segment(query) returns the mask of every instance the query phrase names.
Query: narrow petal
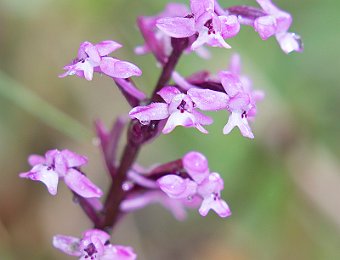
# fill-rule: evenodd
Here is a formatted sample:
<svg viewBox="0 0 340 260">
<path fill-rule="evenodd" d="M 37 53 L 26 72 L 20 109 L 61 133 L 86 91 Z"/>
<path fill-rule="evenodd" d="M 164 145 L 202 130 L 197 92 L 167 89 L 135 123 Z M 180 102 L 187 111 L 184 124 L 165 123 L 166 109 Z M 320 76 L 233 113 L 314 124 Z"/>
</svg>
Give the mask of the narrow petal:
<svg viewBox="0 0 340 260">
<path fill-rule="evenodd" d="M 59 235 L 57 235 L 53 237 L 53 246 L 58 249 L 67 254 L 73 256 L 81 256 L 82 254 L 79 249 L 80 239 L 75 237 L 69 236 Z"/>
<path fill-rule="evenodd" d="M 193 50 L 193 51 L 199 48 L 203 45 L 209 41 L 208 27 L 207 29 L 206 27 L 201 30 L 200 30 L 198 38 L 193 42 L 191 46 L 191 50 Z"/>
<path fill-rule="evenodd" d="M 26 178 L 30 179 L 34 181 L 40 181 L 45 184 L 48 190 L 51 195 L 55 195 L 57 194 L 57 190 L 59 178 L 58 173 L 56 172 L 51 168 L 47 166 L 40 165 L 36 165 L 30 172 L 22 173 L 19 176 L 22 178 Z"/>
<path fill-rule="evenodd" d="M 190 88 L 187 93 L 199 109 L 208 111 L 211 110 L 218 110 L 223 109 L 227 107 L 228 97 L 225 93 L 215 91 L 207 89 Z"/>
<path fill-rule="evenodd" d="M 157 20 L 157 24 L 156 25 L 158 29 L 159 29 L 168 35 L 175 38 L 184 38 L 189 37 L 195 34 L 196 30 L 195 29 L 195 23 L 194 19 L 190 18 L 174 17 L 170 17 L 166 18 L 162 18 Z"/>
<path fill-rule="evenodd" d="M 95 45 L 100 56 L 104 56 L 108 55 L 118 49 L 122 47 L 122 45 L 114 41 L 110 40 L 105 40 L 107 41 L 103 41 Z"/>
<path fill-rule="evenodd" d="M 168 105 L 165 103 L 151 103 L 150 105 L 144 106 L 138 106 L 134 108 L 129 112 L 129 117 L 138 119 L 141 123 L 146 125 L 150 123 L 151 120 L 161 120 L 167 118 L 169 115 L 168 109 Z"/>
<path fill-rule="evenodd" d="M 167 86 L 169 87 L 164 87 L 159 91 L 156 93 L 159 95 L 164 99 L 166 103 L 170 104 L 170 103 L 175 96 L 179 94 L 181 94 L 181 92 L 175 87 Z"/>
<path fill-rule="evenodd" d="M 103 57 L 100 63 L 100 68 L 103 73 L 109 76 L 119 78 L 128 78 L 132 76 L 139 76 L 143 73 L 142 72 L 137 66 L 129 62 L 123 61 L 118 60 L 111 57 Z"/>
<path fill-rule="evenodd" d="M 228 122 L 225 126 L 223 130 L 224 135 L 225 134 L 229 134 L 234 127 L 237 126 L 240 130 L 241 134 L 246 137 L 253 139 L 255 137 L 254 136 L 248 123 L 247 119 L 244 116 L 242 119 L 242 113 L 236 112 L 232 112 L 230 116 L 229 117 Z"/>
<path fill-rule="evenodd" d="M 74 169 L 69 169 L 64 179 L 65 182 L 68 187 L 79 195 L 85 198 L 101 197 L 103 193 L 102 192 L 98 187 L 94 184 L 84 175 L 78 171 Z"/>
</svg>

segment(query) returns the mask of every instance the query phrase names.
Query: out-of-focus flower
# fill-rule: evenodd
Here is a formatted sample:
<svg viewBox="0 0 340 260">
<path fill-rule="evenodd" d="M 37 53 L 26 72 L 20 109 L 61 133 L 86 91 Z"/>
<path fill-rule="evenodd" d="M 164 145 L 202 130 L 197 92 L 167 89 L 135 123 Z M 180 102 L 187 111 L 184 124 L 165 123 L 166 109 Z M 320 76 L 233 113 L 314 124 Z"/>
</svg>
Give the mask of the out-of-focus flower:
<svg viewBox="0 0 340 260">
<path fill-rule="evenodd" d="M 68 187 L 77 194 L 85 198 L 97 198 L 102 196 L 102 191 L 88 179 L 85 175 L 80 172 L 79 167 L 85 165 L 87 162 L 87 158 L 70 151 L 66 150 L 59 151 L 55 149 L 47 151 L 44 156 L 34 155 L 29 156 L 28 160 L 29 164 L 33 167 L 30 171 L 19 174 L 20 178 L 27 178 L 36 181 L 40 181 L 45 184 L 50 194 L 55 195 L 57 194 L 57 190 L 59 179 L 62 178 Z"/>
<path fill-rule="evenodd" d="M 71 75 L 76 75 L 79 77 L 84 77 L 88 80 L 92 80 L 94 71 L 95 72 L 103 73 L 111 77 L 116 78 L 128 78 L 132 76 L 139 76 L 143 73 L 137 66 L 131 63 L 126 61 L 122 61 L 118 59 L 108 56 L 109 54 L 122 47 L 122 45 L 114 41 L 106 40 L 94 45 L 90 42 L 87 41 L 82 43 L 79 48 L 77 58 L 73 60 L 70 64 L 64 66 L 65 73 L 62 74 L 58 77 L 65 77 Z"/>
<path fill-rule="evenodd" d="M 157 93 L 165 100 L 166 103 L 152 103 L 146 106 L 138 106 L 132 109 L 129 113 L 131 118 L 136 118 L 143 124 L 149 124 L 151 120 L 160 120 L 168 118 L 167 122 L 162 131 L 165 134 L 170 133 L 175 127 L 180 125 L 186 127 L 194 127 L 203 133 L 208 133 L 206 129 L 202 126 L 211 124 L 214 121 L 209 117 L 196 110 L 196 108 L 203 110 L 219 110 L 226 107 L 228 98 L 226 94 L 206 89 L 191 88 L 187 92 L 187 94 L 181 93 L 176 87 L 165 87 Z"/>
<path fill-rule="evenodd" d="M 115 245 L 110 244 L 109 239 L 110 239 L 110 235 L 103 231 L 96 229 L 91 229 L 84 233 L 81 239 L 71 236 L 57 235 L 53 237 L 53 246 L 58 249 L 67 254 L 73 256 L 77 256 L 81 260 L 133 260 L 137 257 L 132 248 L 127 246 Z"/>
<path fill-rule="evenodd" d="M 279 43 L 281 48 L 285 53 L 289 53 L 293 51 L 299 52 L 303 51 L 303 47 L 302 42 L 300 36 L 294 33 L 287 32 L 292 24 L 292 16 L 288 13 L 279 9 L 273 4 L 271 0 L 257 0 L 258 3 L 266 14 L 266 15 L 258 17 L 254 22 L 254 28 L 259 34 L 262 39 L 265 40 L 274 35 Z"/>
</svg>

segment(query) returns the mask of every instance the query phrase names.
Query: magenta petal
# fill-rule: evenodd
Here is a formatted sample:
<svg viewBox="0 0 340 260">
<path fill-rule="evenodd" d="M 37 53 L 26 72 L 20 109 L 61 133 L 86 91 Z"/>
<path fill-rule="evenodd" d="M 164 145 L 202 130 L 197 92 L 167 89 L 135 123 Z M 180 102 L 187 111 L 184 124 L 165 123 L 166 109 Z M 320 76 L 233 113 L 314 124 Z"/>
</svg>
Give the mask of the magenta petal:
<svg viewBox="0 0 340 260">
<path fill-rule="evenodd" d="M 102 192 L 99 188 L 95 185 L 84 175 L 78 171 L 74 169 L 69 169 L 67 173 L 64 178 L 64 180 L 67 186 L 76 193 L 81 196 L 85 198 L 101 197 L 103 193 Z"/>
<path fill-rule="evenodd" d="M 225 39 L 230 38 L 235 36 L 239 33 L 240 29 L 240 24 L 236 16 L 234 15 L 230 15 L 226 16 L 220 16 L 218 17 L 221 23 L 221 33 L 223 38 Z"/>
<path fill-rule="evenodd" d="M 110 40 L 105 40 L 107 41 L 103 41 L 95 45 L 100 56 L 104 56 L 108 55 L 118 49 L 122 47 L 122 45 L 114 41 Z"/>
<path fill-rule="evenodd" d="M 83 233 L 83 237 L 82 240 L 90 240 L 94 238 L 98 238 L 101 243 L 101 244 L 105 244 L 110 238 L 110 235 L 104 231 L 97 229 L 90 229 Z"/>
<path fill-rule="evenodd" d="M 249 125 L 246 117 L 242 117 L 242 113 L 240 112 L 232 112 L 230 116 L 229 117 L 228 122 L 225 126 L 223 130 L 224 135 L 225 134 L 229 134 L 234 127 L 236 126 L 239 128 L 242 135 L 251 139 L 255 138 L 254 137 L 254 136 Z"/>
<path fill-rule="evenodd" d="M 227 107 L 228 97 L 227 95 L 221 92 L 213 91 L 214 90 L 204 89 L 192 88 L 187 91 L 187 93 L 195 104 L 196 104 L 199 109 L 206 110 L 218 110 L 223 109 Z"/>
<path fill-rule="evenodd" d="M 80 239 L 75 237 L 69 236 L 59 235 L 57 235 L 53 237 L 53 246 L 58 249 L 67 254 L 73 256 L 81 256 L 82 254 L 79 249 Z"/>
<path fill-rule="evenodd" d="M 195 194 L 197 189 L 197 184 L 189 179 L 184 179 L 176 175 L 167 175 L 157 180 L 158 183 L 161 190 L 167 194 L 170 198 L 180 199 L 181 198 L 187 198 Z"/>
<path fill-rule="evenodd" d="M 129 116 L 132 118 L 136 118 L 137 119 L 143 124 L 149 124 L 151 120 L 161 120 L 167 118 L 169 115 L 168 109 L 168 105 L 164 103 L 151 103 L 150 105 L 144 106 L 138 106 L 134 108 L 129 112 Z"/>
<path fill-rule="evenodd" d="M 69 150 L 65 149 L 61 151 L 61 153 L 66 160 L 67 164 L 68 167 L 70 168 L 75 167 L 79 167 L 84 165 L 87 164 L 88 160 L 87 157 L 80 155 L 77 154 Z"/>
<path fill-rule="evenodd" d="M 203 154 L 196 152 L 189 152 L 184 156 L 182 160 L 184 169 L 188 172 L 188 173 L 197 183 L 201 183 L 203 180 L 209 176 L 209 173 L 208 162 L 206 158 Z"/>
<path fill-rule="evenodd" d="M 225 90 L 225 91 L 229 97 L 232 97 L 243 90 L 242 84 L 238 76 L 230 72 L 226 71 L 222 71 L 218 74 L 221 81 L 222 85 Z"/>
<path fill-rule="evenodd" d="M 195 24 L 194 19 L 189 18 L 175 17 L 169 17 L 167 18 L 162 18 L 157 20 L 157 22 L 156 26 L 162 31 L 172 37 L 177 38 L 182 38 L 189 37 L 195 34 L 196 30 L 195 29 Z"/>
<path fill-rule="evenodd" d="M 46 160 L 45 159 L 43 156 L 32 154 L 34 155 L 30 155 L 28 158 L 28 162 L 32 167 L 36 165 L 45 163 Z"/>
<path fill-rule="evenodd" d="M 109 76 L 117 78 L 128 78 L 132 76 L 139 76 L 143 73 L 142 72 L 137 66 L 129 62 L 123 61 L 109 57 L 103 57 L 100 64 L 100 68 L 103 73 Z"/>
<path fill-rule="evenodd" d="M 33 168 L 30 172 L 22 173 L 19 176 L 22 178 L 26 178 L 30 179 L 34 181 L 39 181 L 43 182 L 46 186 L 48 190 L 51 195 L 55 195 L 57 194 L 57 190 L 59 178 L 58 173 L 54 171 L 54 170 L 47 166 L 39 165 L 38 165 L 34 167 Z"/>
<path fill-rule="evenodd" d="M 89 57 L 89 58 L 93 63 L 97 63 L 100 62 L 100 58 L 101 59 L 98 52 L 97 48 L 93 45 L 92 44 L 88 46 L 85 49 L 85 51 Z"/>
<path fill-rule="evenodd" d="M 197 17 L 201 16 L 203 13 L 208 12 L 213 12 L 214 10 L 214 0 L 190 0 L 190 5 L 192 13 Z"/>
<path fill-rule="evenodd" d="M 257 31 L 262 39 L 265 40 L 267 39 L 276 33 L 277 25 L 276 20 L 273 16 L 269 15 L 267 16 L 263 16 L 258 18 L 254 21 L 254 25 L 255 31 Z"/>
<path fill-rule="evenodd" d="M 136 255 L 131 247 L 124 246 L 118 245 L 113 245 L 109 244 L 111 245 L 105 246 L 105 248 L 104 253 L 100 256 L 100 260 L 133 260 L 137 259 L 137 255 Z"/>
<path fill-rule="evenodd" d="M 177 95 L 182 93 L 175 87 L 167 86 L 169 87 L 164 87 L 159 91 L 156 93 L 159 95 L 164 99 L 166 103 L 170 104 L 172 100 L 176 95 Z"/>
<path fill-rule="evenodd" d="M 196 110 L 194 110 L 193 109 L 192 114 L 195 118 L 195 120 L 196 120 L 198 124 L 203 125 L 211 125 L 213 123 L 213 119 L 210 117 Z"/>
</svg>

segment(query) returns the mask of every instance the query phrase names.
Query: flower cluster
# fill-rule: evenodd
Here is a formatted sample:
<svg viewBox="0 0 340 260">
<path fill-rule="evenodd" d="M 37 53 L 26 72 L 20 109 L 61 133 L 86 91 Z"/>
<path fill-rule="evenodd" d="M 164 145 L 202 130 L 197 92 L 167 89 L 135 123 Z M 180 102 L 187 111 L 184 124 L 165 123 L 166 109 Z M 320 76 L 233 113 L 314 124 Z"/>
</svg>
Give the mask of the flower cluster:
<svg viewBox="0 0 340 260">
<path fill-rule="evenodd" d="M 33 167 L 30 171 L 26 172 L 20 174 L 20 177 L 43 182 L 46 186 L 50 194 L 55 195 L 57 194 L 57 190 L 59 179 L 63 179 L 65 183 L 72 191 L 85 198 L 97 198 L 102 196 L 102 191 L 94 184 L 80 171 L 80 167 L 87 163 L 87 158 L 70 151 L 66 150 L 59 151 L 55 149 L 47 151 L 44 156 L 36 155 L 31 155 L 28 159 L 29 164 Z"/>
<path fill-rule="evenodd" d="M 110 235 L 105 232 L 101 230 L 95 229 L 85 231 L 81 239 L 76 237 L 61 235 L 57 235 L 53 237 L 53 246 L 65 253 L 72 256 L 77 256 L 81 260 L 132 260 L 136 259 L 136 255 L 131 247 L 124 246 L 120 245 L 113 245 L 109 243 Z"/>
<path fill-rule="evenodd" d="M 152 53 L 162 70 L 152 94 L 148 97 L 143 91 L 139 90 L 131 77 L 141 76 L 142 72 L 135 64 L 109 56 L 113 52 L 122 47 L 118 42 L 108 40 L 93 44 L 87 41 L 80 44 L 77 57 L 69 64 L 64 67 L 65 72 L 60 77 L 74 75 L 91 81 L 95 72 L 106 75 L 114 81 L 131 107 L 129 114 L 122 117 L 131 119 L 127 132 L 127 140 L 119 161 L 117 160 L 118 146 L 127 120 L 118 118 L 111 130 L 106 130 L 103 124 L 97 121 L 96 125 L 97 135 L 111 183 L 103 203 L 99 199 L 104 193 L 87 178 L 80 168 L 87 163 L 87 158 L 67 150 L 48 150 L 44 156 L 32 155 L 27 159 L 32 168 L 29 172 L 20 173 L 20 177 L 43 182 L 51 195 L 56 195 L 59 179 L 64 181 L 95 228 L 85 232 L 81 238 L 59 235 L 53 237 L 53 245 L 68 255 L 79 257 L 79 259 L 128 260 L 136 259 L 136 255 L 130 247 L 109 244 L 110 235 L 106 231 L 113 228 L 124 215 L 153 203 L 159 203 L 171 211 L 178 220 L 184 219 L 187 208 L 197 208 L 201 216 L 206 216 L 211 209 L 223 218 L 230 216 L 231 212 L 228 205 L 221 197 L 221 193 L 224 188 L 224 181 L 218 173 L 210 171 L 206 157 L 201 153 L 194 151 L 188 153 L 180 159 L 146 169 L 139 166 L 136 161 L 139 152 L 145 143 L 157 137 L 160 133 L 169 134 L 178 126 L 197 129 L 201 132 L 207 134 L 206 126 L 213 123 L 213 119 L 202 112 L 207 111 L 225 111 L 229 113 L 229 118 L 223 129 L 223 134 L 228 134 L 237 126 L 243 136 L 252 139 L 254 135 L 249 124 L 255 117 L 257 112 L 257 102 L 263 99 L 264 95 L 263 91 L 253 90 L 252 81 L 241 73 L 241 63 L 239 55 L 233 54 L 228 69 L 219 71 L 215 76 L 205 69 L 186 77 L 174 70 L 182 54 L 194 52 L 205 59 L 210 56 L 205 46 L 232 48 L 225 40 L 237 36 L 242 25 L 252 26 L 264 41 L 274 35 L 285 53 L 304 50 L 299 35 L 288 32 L 292 22 L 291 15 L 275 6 L 270 0 L 256 0 L 260 7 L 253 7 L 244 5 L 225 8 L 221 7 L 217 0 L 190 0 L 190 8 L 183 4 L 169 3 L 164 11 L 155 16 L 142 16 L 138 18 L 137 24 L 145 41 L 144 45 L 135 48 L 136 54 Z"/>
</svg>

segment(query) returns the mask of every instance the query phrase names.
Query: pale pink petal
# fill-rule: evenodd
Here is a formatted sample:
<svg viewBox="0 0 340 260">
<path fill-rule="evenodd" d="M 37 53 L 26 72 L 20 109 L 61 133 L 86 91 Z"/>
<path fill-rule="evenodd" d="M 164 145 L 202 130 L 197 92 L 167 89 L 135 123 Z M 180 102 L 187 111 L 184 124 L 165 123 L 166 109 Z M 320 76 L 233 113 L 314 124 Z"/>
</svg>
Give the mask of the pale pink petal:
<svg viewBox="0 0 340 260">
<path fill-rule="evenodd" d="M 99 259 L 102 260 L 133 260 L 137 259 L 137 255 L 136 255 L 131 247 L 124 246 L 118 245 L 113 245 L 109 244 L 111 245 L 105 246 L 105 248 L 104 253 L 101 255 Z"/>
<path fill-rule="evenodd" d="M 137 66 L 129 62 L 123 61 L 118 60 L 111 57 L 103 57 L 100 63 L 100 68 L 103 73 L 109 76 L 119 78 L 128 78 L 132 76 L 139 76 L 143 73 L 142 72 Z"/>
<path fill-rule="evenodd" d="M 224 184 L 223 180 L 218 173 L 214 172 L 209 174 L 208 174 L 204 180 L 199 184 L 197 191 L 197 193 L 203 197 L 204 198 L 209 196 L 213 193 L 217 193 L 219 194 L 222 189 L 223 191 L 224 185 Z"/>
<path fill-rule="evenodd" d="M 240 130 L 241 134 L 246 137 L 253 139 L 255 137 L 254 136 L 249 125 L 246 117 L 242 117 L 242 113 L 240 112 L 232 112 L 230 116 L 229 117 L 228 122 L 225 126 L 223 130 L 224 135 L 225 134 L 229 134 L 234 127 L 237 126 Z"/>
<path fill-rule="evenodd" d="M 195 119 L 193 115 L 185 111 L 182 113 L 179 111 L 171 114 L 168 119 L 167 122 L 162 131 L 165 134 L 167 134 L 174 130 L 175 127 L 178 126 L 191 127 L 195 126 Z"/>
<path fill-rule="evenodd" d="M 32 154 L 34 155 L 30 155 L 28 158 L 28 162 L 32 167 L 36 165 L 45 163 L 46 159 L 45 161 L 45 157 L 38 155 Z"/>
<path fill-rule="evenodd" d="M 162 18 L 157 20 L 157 24 L 156 25 L 158 29 L 159 29 L 168 35 L 175 38 L 184 38 L 189 37 L 195 34 L 196 30 L 195 29 L 195 24 L 194 19 L 189 18 L 175 17 L 169 17 L 165 18 Z"/>
<path fill-rule="evenodd" d="M 168 109 L 168 105 L 165 103 L 151 103 L 150 105 L 144 106 L 138 106 L 134 108 L 129 112 L 129 116 L 132 118 L 136 118 L 137 119 L 143 124 L 149 124 L 151 120 L 161 120 L 167 118 L 169 115 Z"/>
<path fill-rule="evenodd" d="M 50 165 L 52 165 L 54 163 L 55 157 L 56 155 L 60 153 L 57 149 L 52 149 L 54 150 L 48 150 L 45 154 L 45 160 L 46 158 L 45 164 Z"/>
<path fill-rule="evenodd" d="M 219 16 L 218 19 L 220 20 L 221 24 L 221 34 L 224 39 L 230 38 L 235 36 L 239 33 L 240 29 L 240 24 L 236 16 L 234 15 L 230 15 L 226 16 Z"/>
<path fill-rule="evenodd" d="M 222 85 L 226 92 L 229 97 L 232 97 L 239 93 L 243 91 L 242 84 L 238 76 L 230 72 L 226 71 L 222 71 L 218 74 L 221 81 Z"/>
<path fill-rule="evenodd" d="M 88 60 L 83 61 L 85 62 L 79 62 L 76 64 L 75 65 L 75 70 L 78 70 L 83 71 L 85 79 L 89 81 L 91 81 L 93 78 L 94 67 L 93 66 Z"/>
<path fill-rule="evenodd" d="M 304 51 L 303 50 L 303 44 L 300 36 L 294 33 L 283 33 L 281 34 L 277 34 L 276 37 L 279 43 L 282 50 L 287 54 L 293 51 L 300 52 Z"/>
<path fill-rule="evenodd" d="M 53 237 L 53 246 L 58 249 L 67 254 L 73 256 L 81 256 L 82 254 L 79 249 L 80 239 L 75 237 L 69 236 L 59 235 L 57 235 Z"/>
<path fill-rule="evenodd" d="M 109 54 L 122 47 L 122 45 L 114 41 L 110 40 L 105 40 L 107 41 L 103 41 L 95 45 L 95 46 L 97 49 L 100 56 L 105 56 Z"/>
<path fill-rule="evenodd" d="M 229 99 L 228 106 L 228 110 L 231 111 L 241 110 L 246 111 L 248 110 L 250 102 L 250 99 L 249 94 L 245 93 L 239 93 L 233 97 Z"/>
<path fill-rule="evenodd" d="M 241 73 L 241 59 L 239 54 L 235 53 L 231 56 L 230 60 L 229 69 L 231 73 L 232 74 L 236 75 L 240 75 Z M 223 75 L 222 73 L 221 75 Z"/>
<path fill-rule="evenodd" d="M 68 169 L 68 167 L 66 159 L 60 152 L 55 156 L 54 161 L 55 172 L 56 171 L 58 173 L 59 177 L 64 177 Z"/>
<path fill-rule="evenodd" d="M 97 48 L 93 45 L 92 44 L 88 46 L 85 49 L 85 51 L 89 57 L 89 61 L 90 59 L 93 63 L 97 63 L 100 62 L 100 58 L 101 59 L 98 52 Z"/>
<path fill-rule="evenodd" d="M 65 149 L 61 151 L 61 153 L 64 157 L 66 159 L 67 165 L 69 168 L 74 167 L 79 167 L 84 165 L 87 164 L 88 160 L 87 157 L 77 154 L 69 150 Z"/>
<path fill-rule="evenodd" d="M 78 171 L 74 169 L 69 169 L 64 179 L 65 182 L 68 187 L 79 195 L 85 198 L 97 197 L 101 197 L 103 194 L 101 190 L 95 185 L 84 175 Z"/>
<path fill-rule="evenodd" d="M 182 93 L 175 87 L 167 86 L 169 87 L 164 87 L 159 91 L 156 93 L 159 95 L 164 99 L 166 103 L 170 104 L 172 100 L 176 95 L 177 95 Z"/>
<path fill-rule="evenodd" d="M 209 41 L 209 39 L 208 28 L 204 27 L 199 31 L 199 35 L 197 39 L 193 42 L 191 46 L 191 50 L 193 50 L 193 51 L 199 48 L 203 45 Z"/>
<path fill-rule="evenodd" d="M 196 152 L 189 152 L 184 156 L 182 160 L 184 169 L 188 172 L 188 173 L 197 183 L 201 183 L 203 180 L 209 176 L 209 173 L 208 162 L 206 158 L 203 154 Z"/>
<path fill-rule="evenodd" d="M 201 206 L 199 210 L 199 212 L 202 216 L 206 216 L 210 210 L 211 209 L 215 211 L 219 216 L 223 218 L 228 217 L 231 215 L 231 211 L 230 211 L 229 207 L 225 201 L 220 199 L 221 198 L 215 198 L 215 196 L 213 193 L 211 196 L 204 199 Z"/>
<path fill-rule="evenodd" d="M 214 91 L 213 90 L 205 89 L 192 88 L 187 91 L 187 93 L 199 109 L 206 110 L 218 110 L 223 109 L 227 107 L 228 97 L 225 93 Z"/>
<path fill-rule="evenodd" d="M 57 190 L 59 178 L 58 173 L 54 171 L 51 167 L 40 165 L 36 165 L 38 166 L 33 167 L 31 171 L 25 173 L 21 173 L 19 176 L 22 178 L 25 178 L 30 179 L 34 181 L 40 181 L 45 184 L 48 190 L 51 195 L 55 195 L 57 194 Z"/>
<path fill-rule="evenodd" d="M 197 189 L 197 184 L 188 178 L 184 179 L 176 175 L 171 174 L 160 178 L 157 181 L 161 190 L 167 194 L 170 198 L 179 199 L 183 198 L 187 198 L 195 194 Z"/>
<path fill-rule="evenodd" d="M 213 123 L 213 119 L 210 117 L 196 110 L 194 110 L 190 113 L 194 116 L 197 123 L 203 125 L 211 125 Z"/>
<path fill-rule="evenodd" d="M 208 40 L 207 44 L 213 47 L 219 47 L 229 49 L 232 47 L 230 45 L 226 43 L 224 39 L 220 33 L 216 33 L 214 34 L 210 34 L 209 40 Z"/>
<path fill-rule="evenodd" d="M 262 39 L 265 40 L 267 39 L 276 33 L 277 25 L 275 17 L 269 15 L 267 16 L 262 16 L 258 18 L 254 21 L 254 25 L 255 31 L 257 31 Z"/>
<path fill-rule="evenodd" d="M 201 16 L 202 14 L 206 12 L 210 12 L 210 13 L 214 11 L 214 0 L 190 0 L 190 5 L 192 13 L 197 17 Z"/>
<path fill-rule="evenodd" d="M 110 235 L 107 233 L 101 230 L 97 229 L 90 229 L 83 233 L 83 237 L 82 240 L 91 240 L 94 238 L 98 238 L 102 245 L 103 243 L 103 245 L 110 239 Z M 92 241 L 88 241 L 90 242 Z"/>
<path fill-rule="evenodd" d="M 171 2 L 166 5 L 165 10 L 161 15 L 163 17 L 183 17 L 187 15 L 190 11 L 186 5 L 181 3 L 177 3 Z"/>
</svg>

